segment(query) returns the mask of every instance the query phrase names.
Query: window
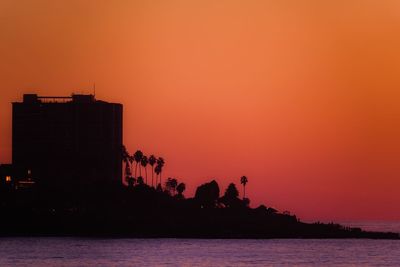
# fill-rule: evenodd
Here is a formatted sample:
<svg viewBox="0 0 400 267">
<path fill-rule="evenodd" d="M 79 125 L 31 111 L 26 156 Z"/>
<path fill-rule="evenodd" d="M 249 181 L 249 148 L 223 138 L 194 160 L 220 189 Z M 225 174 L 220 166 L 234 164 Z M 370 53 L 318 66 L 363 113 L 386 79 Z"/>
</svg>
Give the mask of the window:
<svg viewBox="0 0 400 267">
<path fill-rule="evenodd" d="M 11 176 L 6 176 L 6 182 L 11 182 Z"/>
</svg>

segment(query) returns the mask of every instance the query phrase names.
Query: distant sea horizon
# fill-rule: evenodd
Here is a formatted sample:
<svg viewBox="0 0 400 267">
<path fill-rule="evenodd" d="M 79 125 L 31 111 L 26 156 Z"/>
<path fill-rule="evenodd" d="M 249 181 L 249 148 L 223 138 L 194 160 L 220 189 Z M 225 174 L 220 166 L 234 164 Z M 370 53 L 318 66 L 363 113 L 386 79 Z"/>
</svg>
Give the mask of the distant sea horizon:
<svg viewBox="0 0 400 267">
<path fill-rule="evenodd" d="M 337 223 L 344 226 L 352 227 L 356 228 L 360 228 L 366 231 L 390 232 L 400 233 L 400 221 L 391 221 L 369 220 L 340 220 L 336 221 L 332 220 L 333 221 L 323 221 L 321 222 L 327 223 L 334 222 L 332 223 Z M 308 220 L 305 222 L 313 222 Z"/>
</svg>

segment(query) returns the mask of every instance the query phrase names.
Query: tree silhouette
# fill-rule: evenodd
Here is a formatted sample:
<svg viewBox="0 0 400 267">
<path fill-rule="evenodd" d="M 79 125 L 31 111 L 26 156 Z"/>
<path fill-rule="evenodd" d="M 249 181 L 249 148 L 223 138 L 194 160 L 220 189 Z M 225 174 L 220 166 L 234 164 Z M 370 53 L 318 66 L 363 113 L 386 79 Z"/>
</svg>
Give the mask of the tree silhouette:
<svg viewBox="0 0 400 267">
<path fill-rule="evenodd" d="M 186 187 L 185 183 L 182 183 L 182 182 L 178 184 L 176 188 L 176 189 L 178 193 L 178 197 L 181 199 L 183 199 L 184 198 L 183 193 L 185 191 Z"/>
<path fill-rule="evenodd" d="M 122 156 L 123 162 L 127 163 L 130 157 L 129 153 L 124 145 L 122 145 Z"/>
<path fill-rule="evenodd" d="M 128 181 L 128 187 L 132 187 L 131 188 L 135 185 L 136 181 L 136 179 L 134 177 L 130 176 L 129 175 L 128 179 L 127 183 Z"/>
<path fill-rule="evenodd" d="M 132 176 L 132 171 L 134 159 L 132 155 L 131 154 L 128 158 L 129 163 L 131 170 L 131 172 L 130 172 Z M 136 173 L 135 176 L 136 178 Z"/>
<path fill-rule="evenodd" d="M 233 199 L 238 198 L 239 194 L 239 191 L 237 189 L 235 184 L 234 183 L 230 183 L 227 188 L 225 192 L 224 196 L 228 196 L 226 197 Z"/>
<path fill-rule="evenodd" d="M 186 188 L 186 184 L 181 182 L 181 183 L 178 184 L 176 189 L 178 193 L 178 194 L 182 195 Z"/>
<path fill-rule="evenodd" d="M 240 179 L 240 182 L 243 186 L 243 199 L 245 199 L 245 189 L 246 185 L 248 182 L 248 180 L 246 176 L 242 176 Z"/>
<path fill-rule="evenodd" d="M 150 155 L 149 159 L 148 160 L 149 165 L 151 166 L 152 172 L 152 185 L 154 188 L 153 178 L 154 180 L 154 166 L 157 160 L 155 156 L 154 155 Z"/>
<path fill-rule="evenodd" d="M 124 145 L 122 147 L 122 159 L 125 164 L 125 180 L 128 184 L 129 183 L 129 179 L 131 176 L 130 161 L 130 157 L 129 153 Z"/>
<path fill-rule="evenodd" d="M 171 182 L 171 188 L 173 192 L 173 196 L 174 195 L 176 194 L 176 188 L 178 184 L 178 183 L 177 179 L 173 178 Z"/>
<path fill-rule="evenodd" d="M 154 170 L 156 174 L 156 181 L 157 187 L 158 189 L 158 185 L 161 189 L 161 185 L 159 182 L 157 185 L 158 179 L 159 174 L 160 176 L 161 171 L 161 167 L 158 165 L 157 164 Z"/>
<path fill-rule="evenodd" d="M 142 175 L 141 177 L 140 175 L 137 179 L 138 186 L 139 185 L 143 185 L 144 183 Z"/>
<path fill-rule="evenodd" d="M 143 166 L 145 171 L 145 180 L 146 184 L 148 184 L 147 169 L 148 160 L 147 156 L 144 155 L 141 160 L 141 166 Z"/>
<path fill-rule="evenodd" d="M 221 199 L 221 202 L 225 204 L 228 207 L 237 207 L 240 205 L 240 201 L 238 197 L 239 195 L 239 193 L 234 183 L 230 183 L 227 188 L 224 195 Z"/>
<path fill-rule="evenodd" d="M 131 177 L 132 179 L 130 167 L 128 161 L 126 161 L 125 164 L 125 180 L 128 184 L 129 186 L 131 181 Z"/>
<path fill-rule="evenodd" d="M 160 156 L 157 160 L 157 166 L 159 166 L 159 176 L 160 182 L 158 183 L 162 184 L 162 169 L 165 163 L 164 159 L 161 157 Z"/>
<path fill-rule="evenodd" d="M 175 195 L 176 188 L 178 184 L 178 183 L 177 179 L 173 178 L 168 178 L 165 184 L 166 189 L 171 195 Z"/>
<path fill-rule="evenodd" d="M 138 150 L 133 154 L 133 158 L 136 163 L 135 170 L 135 178 L 137 175 L 137 168 L 139 163 L 140 163 L 143 156 L 143 152 L 139 150 Z M 140 175 L 141 177 L 141 174 Z"/>
<path fill-rule="evenodd" d="M 216 205 L 219 195 L 220 192 L 218 184 L 215 180 L 212 181 L 199 186 L 196 190 L 195 196 L 195 200 L 199 203 L 201 207 L 208 208 L 214 208 Z"/>
</svg>

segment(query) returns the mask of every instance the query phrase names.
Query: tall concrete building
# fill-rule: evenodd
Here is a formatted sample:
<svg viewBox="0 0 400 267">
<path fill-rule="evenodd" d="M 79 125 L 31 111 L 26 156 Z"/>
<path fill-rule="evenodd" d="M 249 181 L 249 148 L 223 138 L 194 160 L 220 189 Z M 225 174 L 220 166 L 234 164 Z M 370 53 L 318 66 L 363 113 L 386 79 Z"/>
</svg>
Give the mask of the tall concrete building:
<svg viewBox="0 0 400 267">
<path fill-rule="evenodd" d="M 73 95 L 69 97 L 44 97 L 33 94 L 25 94 L 22 102 L 13 102 L 12 121 L 12 159 L 13 165 L 29 169 L 38 187 L 52 189 L 56 188 L 66 190 L 78 187 L 97 185 L 107 185 L 121 182 L 122 172 L 122 160 L 121 156 L 122 142 L 122 122 L 123 108 L 121 104 L 109 103 L 97 100 L 93 95 Z"/>
</svg>

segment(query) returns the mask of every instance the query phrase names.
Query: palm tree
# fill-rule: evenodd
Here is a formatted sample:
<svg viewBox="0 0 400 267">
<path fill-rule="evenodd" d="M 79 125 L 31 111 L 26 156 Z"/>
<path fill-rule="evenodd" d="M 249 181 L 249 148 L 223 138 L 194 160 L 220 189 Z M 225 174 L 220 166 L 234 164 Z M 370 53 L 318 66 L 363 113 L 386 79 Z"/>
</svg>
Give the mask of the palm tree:
<svg viewBox="0 0 400 267">
<path fill-rule="evenodd" d="M 132 175 L 132 171 L 134 159 L 133 156 L 130 155 L 128 158 L 129 163 L 131 171 L 130 172 Z"/>
<path fill-rule="evenodd" d="M 143 152 L 139 150 L 138 150 L 133 154 L 133 158 L 136 163 L 135 170 L 135 177 L 137 177 L 137 167 L 138 165 L 141 161 L 143 156 Z M 141 174 L 140 175 L 141 177 Z"/>
<path fill-rule="evenodd" d="M 246 176 L 242 176 L 240 179 L 240 182 L 243 186 L 243 191 L 244 189 L 243 194 L 243 200 L 245 197 L 245 187 L 248 182 L 248 180 Z"/>
<path fill-rule="evenodd" d="M 130 167 L 128 161 L 126 161 L 125 164 L 125 180 L 128 184 L 131 176 Z"/>
<path fill-rule="evenodd" d="M 122 145 L 122 158 L 123 162 L 127 163 L 129 159 L 130 156 L 129 153 L 124 145 Z"/>
<path fill-rule="evenodd" d="M 123 144 L 122 149 L 122 159 L 125 164 L 125 180 L 129 185 L 130 177 L 131 179 L 131 174 L 130 161 L 131 157 L 125 146 Z"/>
<path fill-rule="evenodd" d="M 154 177 L 153 179 L 154 175 L 154 166 L 157 160 L 155 156 L 154 155 L 150 155 L 149 160 L 148 158 L 148 163 L 150 164 L 152 171 L 152 186 L 154 186 L 153 181 Z"/>
<path fill-rule="evenodd" d="M 141 166 L 143 166 L 145 171 L 145 179 L 147 185 L 147 168 L 146 168 L 148 163 L 148 159 L 147 156 L 144 155 L 141 160 Z"/>
<path fill-rule="evenodd" d="M 161 184 L 157 184 L 158 180 L 158 177 L 161 172 L 161 168 L 160 165 L 156 165 L 155 169 L 154 170 L 156 174 L 156 181 L 157 187 L 160 186 L 161 188 Z"/>
<path fill-rule="evenodd" d="M 159 172 L 160 184 L 162 184 L 162 169 L 165 163 L 164 159 L 161 157 L 160 156 L 157 160 L 157 166 L 159 166 Z"/>
</svg>

